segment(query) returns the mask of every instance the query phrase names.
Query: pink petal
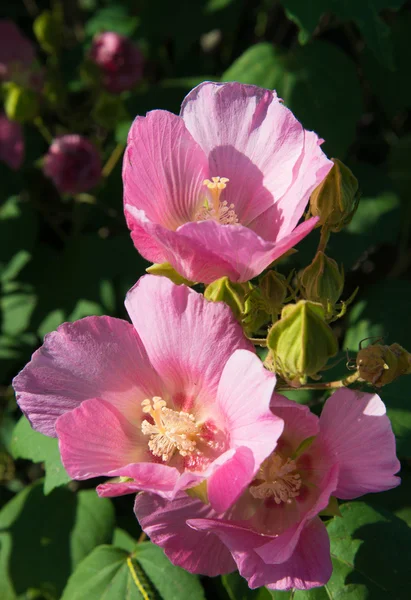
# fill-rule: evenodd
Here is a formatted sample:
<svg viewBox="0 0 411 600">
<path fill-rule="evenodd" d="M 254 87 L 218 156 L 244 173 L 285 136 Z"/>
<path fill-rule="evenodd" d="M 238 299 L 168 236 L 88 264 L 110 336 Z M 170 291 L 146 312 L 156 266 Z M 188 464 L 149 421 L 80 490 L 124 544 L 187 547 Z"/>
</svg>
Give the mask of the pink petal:
<svg viewBox="0 0 411 600">
<path fill-rule="evenodd" d="M 241 327 L 226 304 L 209 302 L 201 295 L 185 286 L 176 286 L 167 279 L 154 276 L 143 276 L 126 296 L 126 307 L 134 325 L 140 336 L 153 366 L 159 372 L 170 396 L 174 398 L 174 402 L 190 411 L 194 401 L 200 406 L 214 401 L 217 391 L 217 386 L 227 360 L 236 349 L 254 349 L 244 336 Z"/>
<path fill-rule="evenodd" d="M 184 494 L 170 503 L 161 498 L 147 494 L 139 494 L 136 499 L 134 510 L 142 528 L 154 543 L 163 548 L 167 556 L 174 564 L 182 567 L 190 572 L 207 575 L 211 577 L 235 571 L 235 564 L 229 551 L 221 541 L 214 534 L 196 531 L 185 524 L 186 520 L 192 517 L 206 517 L 210 514 L 215 514 L 210 507 L 197 500 L 192 500 Z"/>
<path fill-rule="evenodd" d="M 319 494 L 316 500 L 312 505 L 298 524 L 256 549 L 256 553 L 268 564 L 276 564 L 283 563 L 290 559 L 297 545 L 306 522 L 317 516 L 320 512 L 326 508 L 329 502 L 330 496 L 334 494 L 338 480 L 339 471 L 338 466 L 334 466 L 325 473 L 318 485 Z"/>
<path fill-rule="evenodd" d="M 293 183 L 287 191 L 281 198 L 278 203 L 278 209 L 281 215 L 282 219 L 278 235 L 278 239 L 282 238 L 290 232 L 297 224 L 300 219 L 307 204 L 312 191 L 321 183 L 331 169 L 333 165 L 332 161 L 327 158 L 320 148 L 322 142 L 314 132 L 309 131 L 305 131 L 304 152 Z"/>
<path fill-rule="evenodd" d="M 125 321 L 109 317 L 87 317 L 76 322 L 63 324 L 56 331 L 46 335 L 43 346 L 34 353 L 30 362 L 14 379 L 13 384 L 19 405 L 35 429 L 46 435 L 55 436 L 55 422 L 59 416 L 79 406 L 83 400 L 97 397 L 107 400 L 126 415 L 132 413 L 144 398 L 153 396 L 153 392 L 161 394 L 161 382 L 152 367 L 139 337 L 131 324 Z"/>
<path fill-rule="evenodd" d="M 211 248 L 204 247 L 201 241 L 197 242 L 189 239 L 177 232 L 171 231 L 148 220 L 144 212 L 126 204 L 125 211 L 128 225 L 132 231 L 131 235 L 137 249 L 143 257 L 152 262 L 169 262 L 176 271 L 191 281 L 209 283 L 227 275 L 232 281 L 238 280 L 238 274 L 233 266 Z"/>
<path fill-rule="evenodd" d="M 313 228 L 304 222 L 304 231 L 296 232 L 295 239 L 291 236 L 285 240 L 280 242 L 278 246 L 264 240 L 253 231 L 241 225 L 221 225 L 215 221 L 209 219 L 208 221 L 187 223 L 178 229 L 178 233 L 184 236 L 186 240 L 190 240 L 194 248 L 201 247 L 204 251 L 216 254 L 229 265 L 237 275 L 226 274 L 233 281 L 247 281 L 260 274 L 272 262 L 304 237 Z"/>
<path fill-rule="evenodd" d="M 56 422 L 56 430 L 59 440 L 59 444 L 62 461 L 71 478 L 76 479 L 85 479 L 102 475 L 106 475 L 126 465 L 140 461 L 146 452 L 146 445 L 143 440 L 139 428 L 129 422 L 118 409 L 106 401 L 96 398 L 83 401 L 80 406 L 60 416 Z"/>
<path fill-rule="evenodd" d="M 291 446 L 291 452 L 294 452 L 303 441 L 318 434 L 319 430 L 319 418 L 311 412 L 308 406 L 302 405 L 288 399 L 281 394 L 275 393 L 270 404 L 270 407 L 273 413 L 284 421 L 284 425 L 283 438 L 286 438 L 287 444 Z"/>
<path fill-rule="evenodd" d="M 400 478 L 393 476 L 400 468 L 400 464 L 396 457 L 395 450 L 395 441 L 390 422 L 385 413 L 385 407 L 378 395 L 362 393 L 344 388 L 335 392 L 327 401 L 320 417 L 320 435 L 318 439 L 318 444 L 322 444 L 338 464 L 340 469 L 340 475 L 335 495 L 343 499 L 352 499 L 370 492 L 376 492 L 390 489 L 400 484 Z"/>
<path fill-rule="evenodd" d="M 142 209 L 151 221 L 173 230 L 183 223 L 192 220 L 201 203 L 201 197 L 205 196 L 203 182 L 208 176 L 207 160 L 203 152 L 187 130 L 181 118 L 166 111 L 157 110 L 148 113 L 146 117 L 137 117 L 132 125 L 128 138 L 128 145 L 123 160 L 124 202 L 138 209 Z"/>
<path fill-rule="evenodd" d="M 276 381 L 275 375 L 264 369 L 260 359 L 254 354 L 245 350 L 237 350 L 227 361 L 219 383 L 217 395 L 217 404 L 222 414 L 226 429 L 230 436 L 230 446 L 241 450 L 232 460 L 219 469 L 208 481 L 208 491 L 209 499 L 215 510 L 222 512 L 228 509 L 239 497 L 255 475 L 264 459 L 273 451 L 285 425 L 282 420 L 274 416 L 269 408 Z"/>
<path fill-rule="evenodd" d="M 255 550 L 264 538 L 242 527 L 223 519 L 190 517 L 187 521 L 188 525 L 198 531 L 216 534 L 231 552 L 239 570 L 240 575 L 247 579 L 249 585 L 252 589 L 264 586 L 274 589 L 287 590 L 292 588 L 301 589 L 307 589 L 324 585 L 331 576 L 332 568 L 330 556 L 330 543 L 325 527 L 319 518 L 315 518 L 307 523 L 302 529 L 297 542 L 290 557 L 284 562 L 277 564 L 268 564 L 257 554 Z"/>
<path fill-rule="evenodd" d="M 211 175 L 224 176 L 230 179 L 223 199 L 233 203 L 241 222 L 246 225 L 279 199 L 291 185 L 295 177 L 294 167 L 303 151 L 304 145 L 304 129 L 294 116 L 278 99 L 276 93 L 253 86 L 244 85 L 237 83 L 217 83 L 205 82 L 191 91 L 182 104 L 181 114 L 190 132 L 208 156 Z M 274 221 L 272 225 L 278 227 Z"/>
<path fill-rule="evenodd" d="M 330 554 L 330 544 L 327 531 L 321 519 L 317 517 L 307 523 L 301 533 L 298 544 L 289 560 L 273 568 L 272 565 L 264 565 L 260 570 L 265 574 L 260 574 L 260 580 L 254 579 L 254 585 L 266 585 L 269 589 L 288 590 L 293 588 L 305 590 L 325 585 L 332 575 L 332 566 Z"/>
<path fill-rule="evenodd" d="M 24 153 L 25 149 L 24 144 L 24 140 L 22 128 L 20 124 L 9 120 L 4 114 L 0 113 L 0 161 L 4 162 L 12 169 L 17 170 L 21 167 L 24 157 Z"/>
<path fill-rule="evenodd" d="M 180 474 L 177 469 L 164 464 L 156 463 L 145 462 L 136 464 L 129 464 L 111 472 L 110 476 L 126 477 L 131 479 L 131 481 L 123 482 L 108 482 L 98 485 L 97 490 L 100 497 L 110 497 L 134 493 L 142 490 L 155 493 L 167 499 L 172 499 L 175 495 L 175 489 L 180 478 Z"/>
</svg>

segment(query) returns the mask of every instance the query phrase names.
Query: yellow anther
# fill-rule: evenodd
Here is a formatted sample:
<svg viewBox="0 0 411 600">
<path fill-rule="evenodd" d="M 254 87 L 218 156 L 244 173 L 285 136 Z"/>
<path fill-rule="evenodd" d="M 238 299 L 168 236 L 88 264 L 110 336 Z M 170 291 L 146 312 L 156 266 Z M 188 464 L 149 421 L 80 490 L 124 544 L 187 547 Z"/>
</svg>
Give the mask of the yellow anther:
<svg viewBox="0 0 411 600">
<path fill-rule="evenodd" d="M 199 428 L 195 420 L 194 416 L 183 411 L 178 412 L 168 408 L 165 401 L 159 397 L 153 397 L 152 400 L 146 399 L 142 401 L 142 409 L 143 413 L 148 414 L 152 417 L 154 424 L 146 420 L 142 422 L 141 428 L 142 434 L 151 436 L 148 443 L 149 448 L 154 456 L 161 457 L 164 462 L 167 462 L 177 450 L 181 456 L 188 456 L 194 452 L 196 445 L 195 439 L 199 433 Z"/>
</svg>

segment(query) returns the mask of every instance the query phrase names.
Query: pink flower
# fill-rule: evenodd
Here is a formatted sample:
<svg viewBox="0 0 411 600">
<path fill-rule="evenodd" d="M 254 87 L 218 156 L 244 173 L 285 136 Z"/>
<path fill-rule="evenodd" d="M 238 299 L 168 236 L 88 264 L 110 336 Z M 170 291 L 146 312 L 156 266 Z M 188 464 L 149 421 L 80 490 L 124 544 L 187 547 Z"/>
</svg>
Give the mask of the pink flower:
<svg viewBox="0 0 411 600">
<path fill-rule="evenodd" d="M 93 40 L 92 47 L 90 51 L 90 59 L 100 67 L 103 73 L 103 82 L 104 86 L 109 92 L 118 93 L 132 89 L 136 83 L 140 81 L 143 75 L 143 67 L 144 61 L 143 56 L 138 47 L 127 38 L 114 32 L 105 32 L 96 36 Z"/>
<path fill-rule="evenodd" d="M 63 324 L 57 331 L 46 336 L 44 345 L 33 356 L 31 361 L 13 381 L 18 403 L 35 429 L 49 436 L 58 436 L 63 465 L 73 479 L 84 479 L 104 475 L 125 479 L 98 486 L 98 493 L 103 496 L 119 495 L 142 490 L 152 491 L 171 499 L 182 489 L 197 485 L 207 479 L 209 501 L 218 510 L 226 510 L 239 496 L 255 475 L 264 459 L 272 452 L 283 428 L 283 421 L 271 413 L 269 406 L 275 384 L 275 377 L 266 371 L 243 335 L 241 328 L 226 304 L 209 302 L 201 295 L 184 286 L 177 286 L 164 278 L 145 276 L 127 293 L 126 306 L 133 324 L 111 317 L 89 317 L 71 324 Z"/>
<path fill-rule="evenodd" d="M 20 168 L 24 158 L 24 139 L 21 125 L 19 123 L 11 121 L 2 113 L 0 113 L 0 160 L 4 162 L 12 169 L 17 170 Z"/>
<path fill-rule="evenodd" d="M 9 19 L 0 20 L 0 81 L 11 79 L 16 72 L 26 70 L 30 68 L 35 59 L 35 50 L 31 41 L 21 33 L 18 27 Z"/>
<path fill-rule="evenodd" d="M 277 97 L 276 93 L 253 86 L 231 83 L 222 84 L 205 82 L 190 92 L 183 102 L 180 117 L 163 110 L 150 111 L 146 117 L 137 117 L 130 130 L 123 165 L 125 215 L 136 249 L 149 261 L 158 263 L 169 262 L 180 274 L 193 281 L 208 283 L 226 275 L 233 281 L 246 281 L 257 275 L 309 233 L 318 221 L 311 219 L 297 226 L 312 191 L 325 177 L 332 165 L 320 149 L 321 142 L 315 133 L 306 131 Z"/>
<path fill-rule="evenodd" d="M 340 389 L 328 400 L 319 419 L 304 406 L 291 402 L 276 394 L 271 405 L 276 415 L 285 420 L 284 431 L 274 451 L 262 465 L 254 479 L 234 506 L 228 511 L 219 513 L 196 499 L 189 499 L 182 494 L 172 503 L 143 493 L 136 497 L 135 511 L 143 528 L 153 541 L 163 547 L 170 560 L 192 572 L 211 575 L 227 572 L 234 567 L 227 551 L 231 554 L 242 576 L 246 578 L 251 588 L 266 586 L 272 589 L 285 590 L 292 588 L 307 589 L 325 584 L 332 572 L 328 534 L 318 514 L 326 508 L 332 495 L 342 499 L 352 499 L 367 493 L 386 490 L 397 486 L 401 481 L 394 474 L 401 468 L 395 454 L 395 441 L 384 405 L 378 396 Z"/>
<path fill-rule="evenodd" d="M 88 139 L 76 134 L 71 134 L 55 138 L 52 143 L 45 158 L 43 168 L 45 175 L 51 179 L 58 190 L 62 193 L 74 194 L 86 191 L 97 185 L 101 177 L 101 162 L 99 154 L 96 148 Z"/>
</svg>

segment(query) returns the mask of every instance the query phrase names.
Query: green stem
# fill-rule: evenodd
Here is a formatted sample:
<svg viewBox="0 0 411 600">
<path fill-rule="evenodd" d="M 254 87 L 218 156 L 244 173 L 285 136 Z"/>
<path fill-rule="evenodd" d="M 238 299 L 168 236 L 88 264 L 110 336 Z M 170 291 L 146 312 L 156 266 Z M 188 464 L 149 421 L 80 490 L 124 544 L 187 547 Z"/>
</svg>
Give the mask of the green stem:
<svg viewBox="0 0 411 600">
<path fill-rule="evenodd" d="M 108 159 L 102 170 L 102 174 L 104 178 L 107 178 L 115 167 L 118 161 L 121 157 L 124 151 L 125 145 L 119 142 Z"/>
<path fill-rule="evenodd" d="M 247 335 L 247 339 L 253 343 L 255 345 L 257 345 L 263 347 L 267 347 L 267 340 L 264 338 L 256 338 L 248 337 Z"/>
<path fill-rule="evenodd" d="M 307 384 L 297 388 L 286 384 L 278 384 L 276 388 L 279 391 L 289 391 L 312 390 L 319 390 L 336 389 L 349 386 L 357 381 L 359 377 L 359 372 L 357 371 L 349 376 L 340 380 L 330 382 Z"/>
<path fill-rule="evenodd" d="M 35 118 L 34 123 L 41 134 L 45 140 L 49 145 L 51 144 L 53 140 L 53 136 L 52 135 L 44 123 L 43 119 L 40 116 Z"/>
<path fill-rule="evenodd" d="M 330 233 L 329 229 L 324 226 L 323 226 L 321 230 L 321 235 L 319 244 L 317 249 L 317 253 L 321 251 L 321 252 L 325 252 L 326 247 L 329 240 L 330 234 Z"/>
</svg>

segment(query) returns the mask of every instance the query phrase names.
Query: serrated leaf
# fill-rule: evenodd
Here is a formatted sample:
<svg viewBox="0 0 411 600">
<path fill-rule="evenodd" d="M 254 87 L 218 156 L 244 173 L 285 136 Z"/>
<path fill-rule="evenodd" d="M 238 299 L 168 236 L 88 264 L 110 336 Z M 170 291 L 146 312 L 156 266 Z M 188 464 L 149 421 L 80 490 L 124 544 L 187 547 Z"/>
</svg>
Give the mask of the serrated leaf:
<svg viewBox="0 0 411 600">
<path fill-rule="evenodd" d="M 276 90 L 285 103 L 294 113 L 307 129 L 312 129 L 325 139 L 324 150 L 330 155 L 343 158 L 355 137 L 356 131 L 356 124 L 362 112 L 361 92 L 354 64 L 347 56 L 334 45 L 317 41 L 303 49 L 299 48 L 287 53 L 279 50 L 267 43 L 259 43 L 245 51 L 222 76 L 222 81 L 237 81 Z M 345 94 L 348 87 L 350 94 Z"/>
<path fill-rule="evenodd" d="M 203 600 L 204 596 L 202 588 L 196 577 L 170 564 L 161 549 L 148 542 L 144 542 L 138 545 L 135 551 L 131 554 L 122 549 L 111 546 L 99 546 L 81 563 L 70 578 L 61 600 L 116 600 L 120 599 L 135 600 L 147 600 L 153 598 L 157 594 L 165 600 Z"/>
<path fill-rule="evenodd" d="M 34 462 L 45 462 L 45 472 L 44 491 L 47 496 L 54 488 L 67 483 L 70 479 L 61 462 L 57 439 L 46 436 L 32 429 L 26 417 L 22 416 L 16 425 L 13 433 L 11 445 L 11 451 L 14 458 L 23 458 L 31 460 Z"/>
</svg>

